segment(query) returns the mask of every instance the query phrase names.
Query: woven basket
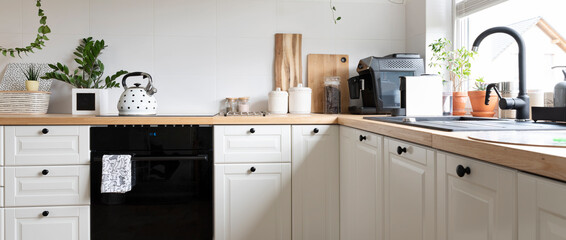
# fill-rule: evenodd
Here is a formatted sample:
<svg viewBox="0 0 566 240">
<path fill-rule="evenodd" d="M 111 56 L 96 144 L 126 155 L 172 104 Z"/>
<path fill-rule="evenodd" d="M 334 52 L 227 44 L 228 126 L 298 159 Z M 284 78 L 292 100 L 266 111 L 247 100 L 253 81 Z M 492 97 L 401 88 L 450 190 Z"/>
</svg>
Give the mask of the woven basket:
<svg viewBox="0 0 566 240">
<path fill-rule="evenodd" d="M 50 92 L 33 91 L 0 91 L 0 114 L 43 114 L 47 113 L 49 102 Z"/>
</svg>

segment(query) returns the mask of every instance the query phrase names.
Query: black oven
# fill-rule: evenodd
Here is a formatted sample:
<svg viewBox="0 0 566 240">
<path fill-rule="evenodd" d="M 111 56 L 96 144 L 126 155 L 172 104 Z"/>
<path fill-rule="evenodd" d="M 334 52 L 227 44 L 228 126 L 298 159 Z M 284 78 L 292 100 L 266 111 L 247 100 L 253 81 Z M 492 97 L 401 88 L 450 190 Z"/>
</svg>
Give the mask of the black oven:
<svg viewBox="0 0 566 240">
<path fill-rule="evenodd" d="M 119 239 L 124 240 L 151 240 L 160 239 L 173 240 L 180 239 L 211 240 L 213 236 L 213 180 L 212 127 L 208 126 L 108 126 L 91 128 L 91 240 Z M 127 154 L 132 155 L 132 190 L 126 193 L 101 193 L 102 155 Z"/>
</svg>

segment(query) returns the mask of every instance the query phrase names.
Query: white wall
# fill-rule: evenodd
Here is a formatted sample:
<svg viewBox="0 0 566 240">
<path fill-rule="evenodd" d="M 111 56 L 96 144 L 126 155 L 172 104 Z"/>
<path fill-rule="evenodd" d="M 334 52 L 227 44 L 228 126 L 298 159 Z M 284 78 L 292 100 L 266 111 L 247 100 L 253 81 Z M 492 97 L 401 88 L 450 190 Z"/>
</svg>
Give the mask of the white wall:
<svg viewBox="0 0 566 240">
<path fill-rule="evenodd" d="M 6 64 L 12 62 L 36 62 L 72 64 L 72 52 L 81 38 L 89 36 L 106 41 L 109 46 L 102 57 L 109 75 L 120 69 L 131 71 L 142 71 L 150 73 L 155 81 L 160 113 L 216 113 L 225 97 L 251 96 L 252 110 L 266 110 L 268 93 L 273 87 L 274 33 L 303 33 L 303 69 L 306 82 L 306 55 L 310 53 L 350 54 L 350 75 L 356 75 L 355 68 L 359 59 L 373 55 L 378 56 L 405 51 L 405 5 L 394 4 L 386 0 L 334 0 L 338 15 L 344 18 L 336 26 L 332 21 L 328 0 L 44 0 L 43 4 L 52 33 L 45 49 L 22 59 L 0 57 L 0 71 L 3 72 Z M 38 24 L 34 0 L 0 0 L 0 46 L 11 47 L 20 46 L 33 40 Z M 68 87 L 56 83 L 52 97 L 58 98 L 59 104 L 50 106 L 50 112 L 70 111 L 65 105 L 68 101 Z M 114 89 L 110 102 L 114 105 L 122 89 Z"/>
</svg>

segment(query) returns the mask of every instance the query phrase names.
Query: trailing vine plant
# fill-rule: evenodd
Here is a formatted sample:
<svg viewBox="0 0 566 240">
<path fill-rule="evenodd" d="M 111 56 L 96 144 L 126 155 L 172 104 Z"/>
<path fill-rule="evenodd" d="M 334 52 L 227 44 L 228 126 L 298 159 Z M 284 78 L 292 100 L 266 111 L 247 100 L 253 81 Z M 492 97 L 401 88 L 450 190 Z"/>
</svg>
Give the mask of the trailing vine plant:
<svg viewBox="0 0 566 240">
<path fill-rule="evenodd" d="M 330 0 L 330 8 L 332 13 L 332 17 L 335 24 L 337 24 L 337 21 L 341 20 L 341 17 L 339 16 L 337 17 L 335 16 L 336 12 L 336 8 L 332 2 L 332 0 Z"/>
<path fill-rule="evenodd" d="M 38 15 L 40 18 L 39 22 L 41 26 L 38 28 L 38 32 L 35 40 L 27 46 L 25 47 L 7 48 L 0 46 L 0 53 L 5 56 L 15 57 L 17 53 L 20 58 L 22 53 L 26 54 L 30 53 L 34 53 L 34 49 L 41 50 L 45 45 L 45 41 L 48 41 L 50 39 L 45 35 L 51 32 L 51 30 L 47 24 L 47 17 L 44 12 L 44 11 L 41 7 L 41 0 L 36 0 L 36 6 L 38 9 Z"/>
</svg>

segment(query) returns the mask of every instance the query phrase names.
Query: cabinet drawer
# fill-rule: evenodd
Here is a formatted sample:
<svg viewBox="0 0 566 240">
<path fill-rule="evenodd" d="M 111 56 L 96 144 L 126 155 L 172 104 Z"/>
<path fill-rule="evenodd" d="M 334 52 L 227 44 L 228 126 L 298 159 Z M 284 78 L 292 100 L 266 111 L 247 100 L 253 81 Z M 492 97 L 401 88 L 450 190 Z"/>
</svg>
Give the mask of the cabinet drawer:
<svg viewBox="0 0 566 240">
<path fill-rule="evenodd" d="M 2 167 L 0 167 L 0 187 L 3 187 L 4 185 L 4 168 Z"/>
<path fill-rule="evenodd" d="M 87 164 L 89 161 L 89 126 L 7 126 L 5 129 L 5 162 L 6 166 L 22 165 L 53 165 L 76 164 Z"/>
<path fill-rule="evenodd" d="M 290 162 L 290 125 L 260 125 L 256 126 L 247 125 L 243 126 L 214 126 L 214 159 L 215 163 L 243 163 L 266 162 Z"/>
<path fill-rule="evenodd" d="M 356 139 L 363 143 L 373 147 L 378 147 L 379 142 L 378 137 L 379 139 L 379 135 L 372 133 L 360 130 L 357 130 L 356 133 Z"/>
<path fill-rule="evenodd" d="M 23 206 L 71 205 L 89 204 L 89 166 L 52 166 L 50 167 L 9 167 L 5 168 L 6 179 L 5 194 L 5 203 L 6 207 Z"/>
<path fill-rule="evenodd" d="M 89 221 L 90 219 L 88 206 L 78 206 L 74 207 L 51 207 L 29 208 L 13 208 L 5 210 L 5 233 L 6 239 L 17 240 L 55 239 L 78 240 L 89 239 Z"/>
<path fill-rule="evenodd" d="M 387 151 L 392 154 L 401 156 L 412 161 L 417 162 L 424 165 L 427 165 L 427 152 L 426 148 L 419 146 L 415 144 L 405 142 L 394 139 L 388 138 L 389 143 Z"/>
<path fill-rule="evenodd" d="M 5 195 L 4 191 L 4 188 L 2 187 L 0 187 L 0 207 L 4 207 L 4 193 Z"/>
</svg>

